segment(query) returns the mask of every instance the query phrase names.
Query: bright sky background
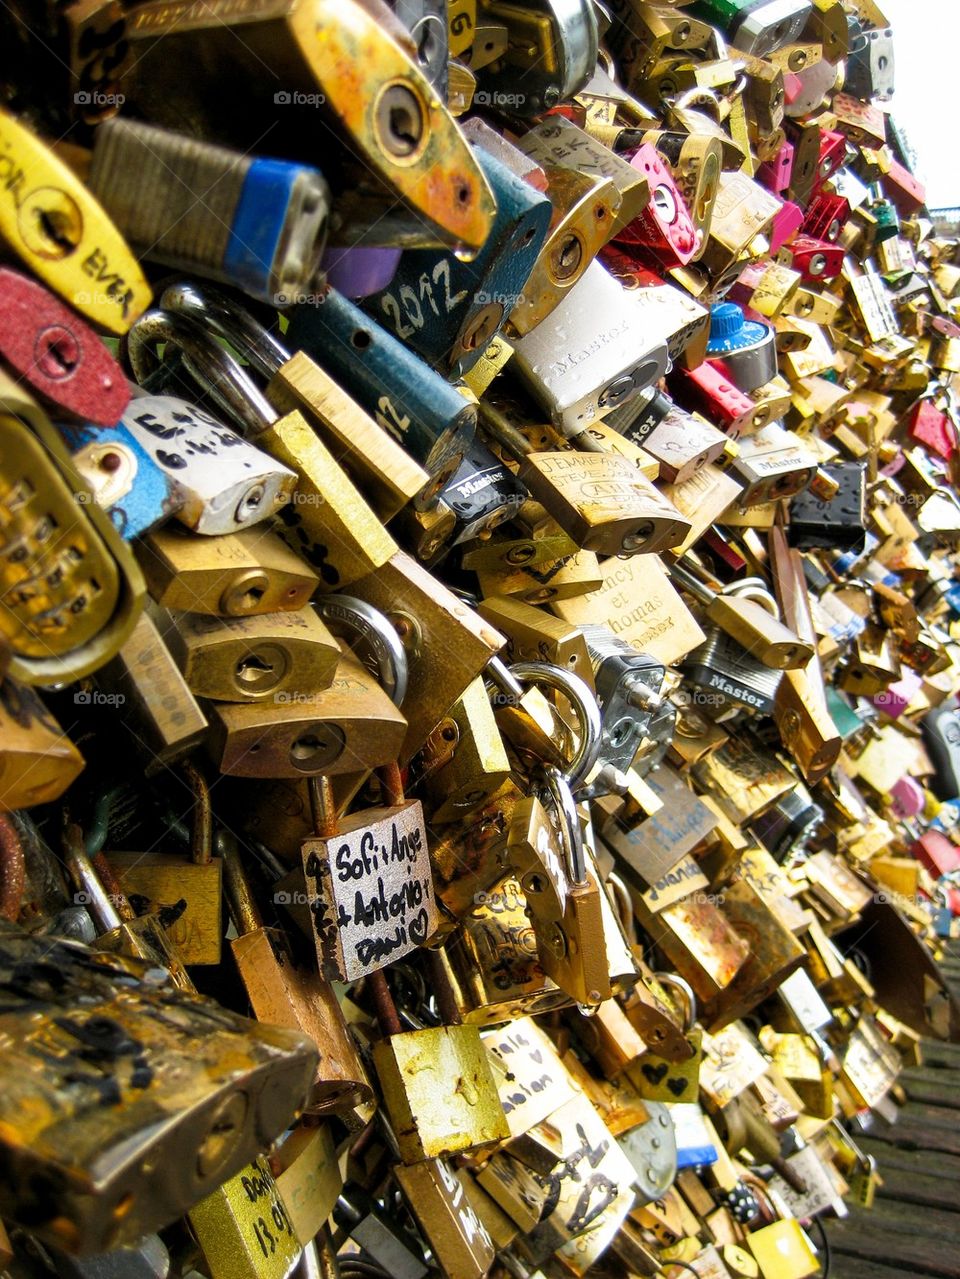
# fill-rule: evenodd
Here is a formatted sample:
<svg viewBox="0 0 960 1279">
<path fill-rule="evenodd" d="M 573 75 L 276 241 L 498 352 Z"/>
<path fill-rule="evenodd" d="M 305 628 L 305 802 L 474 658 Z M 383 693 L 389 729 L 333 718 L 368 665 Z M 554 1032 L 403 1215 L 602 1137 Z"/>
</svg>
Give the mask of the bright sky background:
<svg viewBox="0 0 960 1279">
<path fill-rule="evenodd" d="M 929 208 L 960 206 L 960 159 L 957 142 L 958 127 L 954 94 L 960 77 L 960 0 L 878 0 L 880 9 L 888 19 L 894 32 L 895 94 L 888 106 L 903 128 L 918 157 L 917 174 L 926 183 Z"/>
</svg>

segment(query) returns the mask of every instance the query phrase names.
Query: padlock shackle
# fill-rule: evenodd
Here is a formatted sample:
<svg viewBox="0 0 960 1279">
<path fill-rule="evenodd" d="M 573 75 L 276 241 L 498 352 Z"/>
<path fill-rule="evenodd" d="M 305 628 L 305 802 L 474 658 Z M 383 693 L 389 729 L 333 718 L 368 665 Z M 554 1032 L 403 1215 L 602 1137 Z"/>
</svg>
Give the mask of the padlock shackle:
<svg viewBox="0 0 960 1279">
<path fill-rule="evenodd" d="M 241 433 L 252 439 L 275 423 L 279 415 L 238 362 L 217 340 L 212 327 L 206 328 L 191 316 L 153 308 L 144 314 L 130 330 L 126 338 L 127 358 L 136 380 L 141 382 L 157 368 L 159 362 L 150 345 L 159 342 L 169 343 L 182 352 L 184 366 L 199 385 L 208 391 L 219 407 L 234 421 L 240 423 Z"/>
<path fill-rule="evenodd" d="M 85 899 L 76 903 L 86 906 L 100 933 L 107 933 L 120 927 L 122 920 L 95 871 L 90 859 L 85 851 L 82 831 L 76 823 L 66 822 L 63 833 L 64 865 L 78 892 L 77 896 Z"/>
<path fill-rule="evenodd" d="M 683 978 L 677 974 L 662 971 L 654 973 L 655 978 L 663 985 L 672 988 L 681 995 L 685 1006 L 685 1031 L 692 1029 L 697 1020 L 698 1008 L 696 996 L 690 984 Z"/>
<path fill-rule="evenodd" d="M 166 288 L 161 296 L 160 303 L 161 308 L 177 314 L 190 316 L 228 341 L 243 358 L 265 378 L 272 378 L 291 357 L 290 353 L 252 314 L 223 292 L 206 283 L 200 284 L 194 281 L 181 281 Z"/>
<path fill-rule="evenodd" d="M 345 640 L 349 649 L 354 652 L 362 644 L 376 661 L 378 681 L 397 707 L 402 705 L 408 687 L 408 664 L 406 652 L 395 629 L 384 613 L 366 601 L 347 595 L 329 595 L 313 601 L 313 608 L 336 637 Z"/>
<path fill-rule="evenodd" d="M 218 848 L 223 864 L 223 883 L 229 913 L 240 936 L 252 933 L 264 926 L 263 916 L 253 896 L 251 886 L 240 856 L 236 839 L 227 832 L 221 832 L 218 838 Z"/>
<path fill-rule="evenodd" d="M 12 923 L 16 923 L 19 915 L 26 879 L 26 871 L 24 851 L 20 835 L 10 816 L 6 813 L 0 813 L 0 916 Z"/>
<path fill-rule="evenodd" d="M 523 692 L 522 681 L 545 685 L 563 694 L 572 704 L 578 719 L 579 743 L 564 773 L 572 790 L 576 790 L 594 767 L 601 747 L 602 723 L 597 699 L 585 681 L 573 673 L 549 663 L 537 662 L 516 662 L 509 666 L 494 656 L 487 664 L 486 671 L 498 686 L 518 703 Z"/>
<path fill-rule="evenodd" d="M 582 886 L 588 883 L 586 861 L 580 824 L 572 789 L 567 775 L 553 765 L 547 764 L 542 768 L 548 796 L 553 802 L 559 814 L 561 837 L 563 841 L 567 874 L 573 886 Z"/>
</svg>

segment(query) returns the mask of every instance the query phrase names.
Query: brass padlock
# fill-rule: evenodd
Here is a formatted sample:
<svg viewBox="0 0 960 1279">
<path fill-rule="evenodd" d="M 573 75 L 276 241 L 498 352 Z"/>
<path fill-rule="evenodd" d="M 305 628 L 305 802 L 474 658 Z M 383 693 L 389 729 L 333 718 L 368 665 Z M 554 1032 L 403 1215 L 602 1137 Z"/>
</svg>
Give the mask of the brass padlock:
<svg viewBox="0 0 960 1279">
<path fill-rule="evenodd" d="M 161 607 L 217 616 L 236 617 L 303 608 L 319 582 L 318 575 L 275 534 L 262 526 L 210 538 L 200 538 L 172 525 L 155 529 L 139 540 L 134 549 L 152 597 Z"/>
<path fill-rule="evenodd" d="M 197 613 L 168 614 L 171 624 L 165 635 L 190 689 L 195 695 L 230 702 L 262 702 L 269 699 L 279 705 L 327 688 L 333 680 L 340 656 L 339 645 L 315 610 L 306 607 L 299 610 L 225 618 L 207 616 Z"/>
<path fill-rule="evenodd" d="M 401 1033 L 398 1019 L 394 1030 L 373 1045 L 373 1060 L 385 1109 L 404 1163 L 411 1164 L 468 1150 L 477 1151 L 509 1137 L 510 1133 L 477 1025 L 444 1025 Z"/>
<path fill-rule="evenodd" d="M 168 1224 L 237 1171 L 290 1123 L 315 1069 L 315 1050 L 303 1037 L 277 1028 L 260 1026 L 196 995 L 174 989 L 156 966 L 52 938 L 30 935 L 3 923 L 4 1022 L 10 1043 L 3 1057 L 4 1146 L 13 1174 L 0 1191 L 6 1221 L 25 1223 L 38 1237 L 72 1254 L 97 1253 L 131 1243 Z M 54 1198 L 47 1193 L 52 1178 L 59 1188 Z M 104 1093 L 118 1099 L 105 1109 Z"/>
<path fill-rule="evenodd" d="M 243 1279 L 287 1279 L 300 1259 L 301 1247 L 266 1158 L 260 1155 L 190 1209 L 188 1219 L 213 1279 L 227 1279 L 231 1275 Z"/>
<path fill-rule="evenodd" d="M 407 721 L 390 698 L 362 665 L 344 654 L 330 687 L 320 693 L 302 694 L 287 703 L 207 703 L 212 727 L 206 744 L 221 772 L 243 777 L 294 778 L 318 774 L 349 773 L 376 766 L 395 758 L 407 732 Z"/>
<path fill-rule="evenodd" d="M 7 677 L 0 684 L 0 811 L 11 811 L 54 801 L 69 787 L 84 767 L 84 759 L 34 690 Z"/>
<path fill-rule="evenodd" d="M 221 838 L 228 905 L 238 935 L 230 943 L 237 969 L 257 1020 L 299 1031 L 315 1044 L 320 1057 L 305 1106 L 312 1113 L 336 1112 L 372 1100 L 372 1091 L 332 987 L 318 972 L 297 960 L 281 930 L 265 928 L 233 838 L 224 834 Z"/>
<path fill-rule="evenodd" d="M 509 774 L 510 764 L 483 681 L 480 677 L 471 683 L 428 739 L 424 754 L 424 789 L 432 807 L 431 821 L 441 823 L 456 820 L 465 813 L 482 805 L 497 791 Z"/>
</svg>

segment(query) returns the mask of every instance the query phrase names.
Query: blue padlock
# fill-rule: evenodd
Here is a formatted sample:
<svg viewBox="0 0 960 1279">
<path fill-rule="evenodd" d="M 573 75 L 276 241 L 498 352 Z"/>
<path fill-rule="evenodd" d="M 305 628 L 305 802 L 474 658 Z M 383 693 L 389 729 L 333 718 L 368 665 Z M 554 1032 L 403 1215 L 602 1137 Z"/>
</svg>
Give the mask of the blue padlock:
<svg viewBox="0 0 960 1279">
<path fill-rule="evenodd" d="M 449 379 L 456 380 L 473 367 L 505 323 L 520 297 L 546 238 L 552 211 L 550 200 L 481 147 L 475 147 L 476 156 L 496 199 L 497 211 L 493 229 L 476 257 L 467 263 L 450 252 L 414 249 L 403 253 L 396 274 L 388 287 L 363 299 L 364 309 Z"/>
<path fill-rule="evenodd" d="M 356 305 L 331 288 L 317 304 L 297 306 L 291 314 L 286 343 L 293 351 L 301 350 L 326 369 L 432 477 L 450 478 L 476 432 L 477 408 L 402 343 L 379 326 Z"/>
<path fill-rule="evenodd" d="M 108 514 L 118 533 L 127 541 L 140 536 L 175 514 L 181 504 L 171 475 L 156 463 L 144 447 L 138 442 L 121 422 L 114 426 L 59 424 L 59 429 L 71 454 L 76 468 L 86 481 L 95 500 Z"/>
</svg>

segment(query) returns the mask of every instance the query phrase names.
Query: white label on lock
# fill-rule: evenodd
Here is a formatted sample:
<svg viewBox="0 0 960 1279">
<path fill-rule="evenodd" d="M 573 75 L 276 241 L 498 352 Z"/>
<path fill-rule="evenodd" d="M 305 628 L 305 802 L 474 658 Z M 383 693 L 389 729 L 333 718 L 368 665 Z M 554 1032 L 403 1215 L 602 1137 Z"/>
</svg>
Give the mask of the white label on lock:
<svg viewBox="0 0 960 1279">
<path fill-rule="evenodd" d="M 298 476 L 200 408 L 174 396 L 148 396 L 134 397 L 120 421 L 160 468 L 170 476 L 183 501 L 175 517 L 198 533 L 213 535 L 235 532 L 268 519 L 292 497 Z"/>
<path fill-rule="evenodd" d="M 429 939 L 439 922 L 421 803 L 413 800 L 397 807 L 361 811 L 343 820 L 340 833 L 329 838 L 304 841 L 303 862 L 321 965 L 326 976 L 352 982 L 411 952 Z"/>
</svg>

